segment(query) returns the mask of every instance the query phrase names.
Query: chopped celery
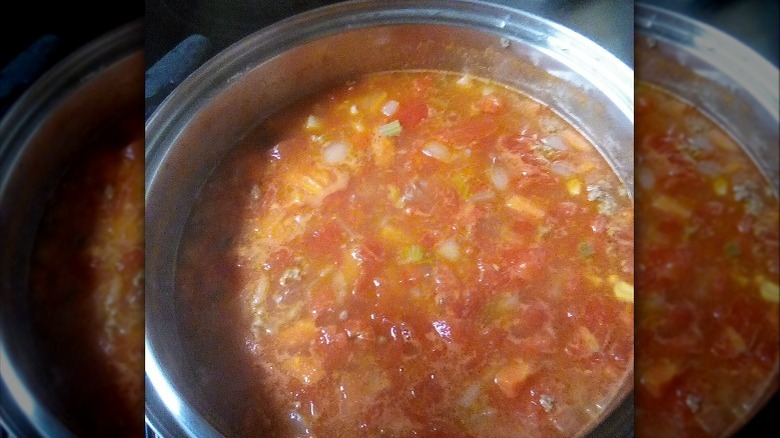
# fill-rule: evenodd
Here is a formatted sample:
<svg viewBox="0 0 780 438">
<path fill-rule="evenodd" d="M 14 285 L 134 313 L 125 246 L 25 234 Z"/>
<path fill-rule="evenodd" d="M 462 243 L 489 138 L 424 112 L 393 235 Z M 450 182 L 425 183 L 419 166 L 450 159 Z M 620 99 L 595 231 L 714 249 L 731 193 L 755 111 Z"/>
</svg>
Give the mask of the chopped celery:
<svg viewBox="0 0 780 438">
<path fill-rule="evenodd" d="M 451 177 L 451 182 L 460 196 L 461 199 L 468 199 L 471 197 L 471 193 L 469 183 L 469 177 L 462 172 L 454 172 Z"/>
<path fill-rule="evenodd" d="M 776 303 L 780 302 L 780 289 L 778 284 L 772 282 L 761 277 L 760 282 L 760 294 L 763 299 L 770 302 Z"/>
<path fill-rule="evenodd" d="M 552 232 L 552 226 L 546 225 L 546 224 L 538 227 L 536 233 L 535 240 L 537 243 L 541 241 L 551 230 Z"/>
<path fill-rule="evenodd" d="M 402 130 L 402 126 L 398 120 L 395 120 L 391 122 L 381 126 L 378 129 L 379 134 L 385 136 L 391 137 L 392 136 L 397 136 L 401 134 Z"/>
<path fill-rule="evenodd" d="M 737 242 L 732 241 L 728 241 L 724 246 L 724 250 L 727 256 L 731 258 L 735 258 L 739 256 L 741 253 L 741 249 Z"/>
<path fill-rule="evenodd" d="M 389 195 L 389 199 L 392 205 L 397 208 L 404 208 L 404 199 L 402 196 L 398 187 L 394 185 L 390 185 L 388 188 Z"/>
<path fill-rule="evenodd" d="M 407 264 L 418 263 L 423 260 L 425 255 L 423 250 L 420 245 L 414 245 L 406 247 L 402 250 L 398 261 L 402 264 Z"/>
<path fill-rule="evenodd" d="M 595 252 L 595 251 L 592 245 L 588 242 L 581 242 L 578 246 L 579 253 L 581 257 L 585 257 L 586 258 L 592 256 Z"/>
</svg>

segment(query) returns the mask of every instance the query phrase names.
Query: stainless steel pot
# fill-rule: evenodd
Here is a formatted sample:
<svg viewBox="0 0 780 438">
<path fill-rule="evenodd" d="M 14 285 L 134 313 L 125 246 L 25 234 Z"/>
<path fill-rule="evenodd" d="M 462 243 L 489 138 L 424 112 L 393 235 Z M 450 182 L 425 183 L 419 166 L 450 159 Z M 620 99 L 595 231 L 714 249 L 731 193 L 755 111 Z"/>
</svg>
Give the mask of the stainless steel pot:
<svg viewBox="0 0 780 438">
<path fill-rule="evenodd" d="M 274 24 L 234 44 L 210 60 L 173 91 L 147 122 L 146 187 L 146 414 L 148 422 L 163 436 L 222 437 L 221 414 L 197 389 L 196 364 L 189 362 L 183 350 L 174 294 L 174 276 L 177 251 L 187 216 L 204 181 L 227 151 L 260 120 L 299 97 L 363 73 L 400 69 L 433 69 L 467 72 L 510 84 L 552 106 L 597 145 L 631 193 L 633 188 L 633 72 L 609 53 L 583 37 L 550 21 L 513 9 L 472 1 L 405 0 L 392 2 L 370 1 L 349 2 L 314 10 Z M 607 410 L 613 414 L 596 433 L 618 436 L 630 433 L 633 412 L 630 380 Z"/>
<path fill-rule="evenodd" d="M 51 384 L 41 377 L 41 365 L 30 323 L 30 305 L 27 294 L 30 258 L 35 235 L 43 213 L 44 200 L 50 195 L 63 172 L 91 137 L 115 121 L 118 114 L 134 111 L 140 114 L 142 110 L 143 70 L 143 24 L 139 21 L 121 27 L 78 50 L 41 77 L 9 111 L 0 123 L 0 227 L 3 243 L 0 247 L 0 394 L 0 418 L 3 426 L 15 436 L 74 436 L 63 419 L 68 414 L 68 406 L 53 397 L 47 387 Z"/>
<path fill-rule="evenodd" d="M 726 34 L 712 27 L 682 15 L 660 8 L 639 3 L 635 7 L 635 57 L 636 79 L 665 89 L 702 110 L 737 140 L 770 183 L 776 196 L 780 192 L 779 171 L 780 137 L 779 130 L 780 90 L 778 69 L 748 47 Z M 757 412 L 778 390 L 778 369 L 775 368 L 771 383 L 753 413 Z M 733 434 L 751 418 L 746 416 L 743 422 L 732 425 L 730 429 L 722 432 L 724 437 Z"/>
</svg>

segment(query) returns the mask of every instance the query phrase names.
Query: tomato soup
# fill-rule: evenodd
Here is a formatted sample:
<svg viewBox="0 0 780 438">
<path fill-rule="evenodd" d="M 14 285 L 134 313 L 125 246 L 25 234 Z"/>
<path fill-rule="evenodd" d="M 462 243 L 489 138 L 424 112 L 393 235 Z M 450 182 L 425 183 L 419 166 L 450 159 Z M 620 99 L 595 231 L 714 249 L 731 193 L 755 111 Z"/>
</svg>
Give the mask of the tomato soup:
<svg viewBox="0 0 780 438">
<path fill-rule="evenodd" d="M 102 135 L 82 153 L 66 173 L 49 200 L 34 245 L 30 271 L 31 313 L 35 338 L 38 342 L 48 395 L 56 399 L 64 421 L 78 436 L 136 436 L 143 431 L 143 338 L 144 334 L 143 227 L 143 136 L 141 119 L 135 118 L 126 121 L 114 132 Z"/>
<path fill-rule="evenodd" d="M 637 198 L 638 220 L 636 436 L 723 436 L 753 412 L 762 398 L 775 385 L 778 367 L 778 197 L 749 157 L 731 137 L 695 107 L 659 89 L 640 83 L 637 88 Z"/>
<path fill-rule="evenodd" d="M 633 357 L 633 202 L 605 159 L 575 128 L 546 106 L 504 85 L 467 75 L 430 71 L 401 71 L 367 75 L 298 102 L 261 123 L 225 157 L 204 185 L 184 232 L 176 270 L 177 304 L 198 387 L 192 390 L 208 396 L 221 411 L 230 411 L 227 435 L 265 434 L 269 436 L 573 436 L 584 433 L 601 420 L 631 379 Z"/>
</svg>

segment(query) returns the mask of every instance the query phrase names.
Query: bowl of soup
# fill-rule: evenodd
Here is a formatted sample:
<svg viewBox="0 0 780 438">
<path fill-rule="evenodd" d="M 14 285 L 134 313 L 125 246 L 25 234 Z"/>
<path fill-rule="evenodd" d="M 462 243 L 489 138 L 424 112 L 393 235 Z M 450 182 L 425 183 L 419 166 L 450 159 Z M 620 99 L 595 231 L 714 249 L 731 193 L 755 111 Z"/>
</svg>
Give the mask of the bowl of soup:
<svg viewBox="0 0 780 438">
<path fill-rule="evenodd" d="M 0 124 L 0 212 L 3 239 L 0 290 L 2 301 L 0 359 L 0 388 L 3 428 L 15 436 L 79 436 L 94 435 L 133 436 L 143 431 L 143 144 L 141 96 L 143 85 L 142 23 L 134 21 L 82 47 L 41 77 L 8 112 Z"/>
<path fill-rule="evenodd" d="M 318 9 L 284 20 L 241 40 L 202 66 L 168 97 L 147 122 L 146 217 L 146 342 L 147 420 L 160 434 L 176 436 L 388 436 L 575 436 L 630 433 L 632 421 L 633 355 L 633 80 L 631 71 L 606 51 L 572 31 L 522 11 L 475 2 L 425 2 L 350 2 Z"/>
<path fill-rule="evenodd" d="M 717 30 L 683 16 L 655 7 L 640 5 L 636 8 L 637 150 L 637 341 L 636 430 L 638 436 L 725 436 L 735 433 L 777 392 L 778 371 L 778 70 L 747 47 Z"/>
</svg>

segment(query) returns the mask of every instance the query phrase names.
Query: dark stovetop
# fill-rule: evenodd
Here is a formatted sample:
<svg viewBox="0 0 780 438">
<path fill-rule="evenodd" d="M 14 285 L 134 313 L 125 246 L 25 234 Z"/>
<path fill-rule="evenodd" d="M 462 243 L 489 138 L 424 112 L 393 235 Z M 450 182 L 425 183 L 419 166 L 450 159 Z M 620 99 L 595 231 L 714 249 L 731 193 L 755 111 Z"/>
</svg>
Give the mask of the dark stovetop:
<svg viewBox="0 0 780 438">
<path fill-rule="evenodd" d="M 122 25 L 142 18 L 144 11 L 142 0 L 116 0 L 108 2 L 98 2 L 82 0 L 63 1 L 59 0 L 23 1 L 14 3 L 13 13 L 4 10 L 0 17 L 0 86 L 0 118 L 31 84 L 48 69 L 74 51 L 102 35 Z"/>
</svg>

